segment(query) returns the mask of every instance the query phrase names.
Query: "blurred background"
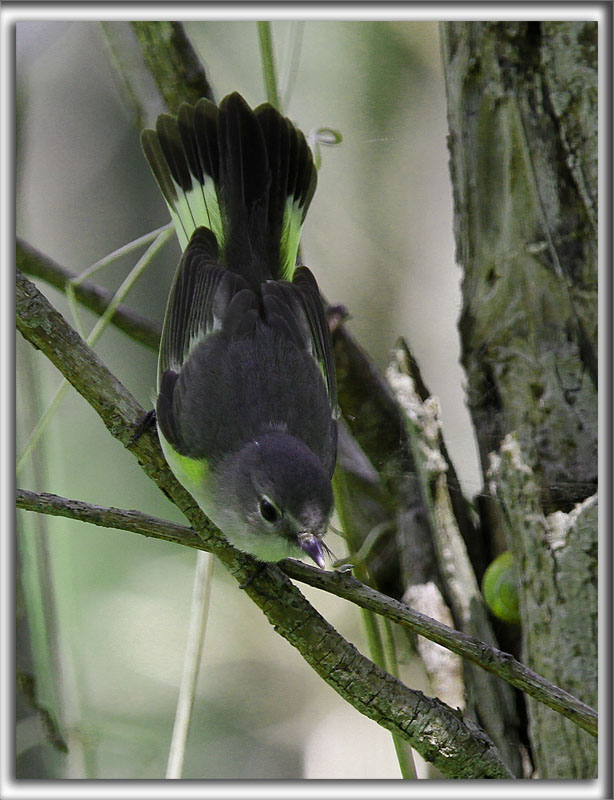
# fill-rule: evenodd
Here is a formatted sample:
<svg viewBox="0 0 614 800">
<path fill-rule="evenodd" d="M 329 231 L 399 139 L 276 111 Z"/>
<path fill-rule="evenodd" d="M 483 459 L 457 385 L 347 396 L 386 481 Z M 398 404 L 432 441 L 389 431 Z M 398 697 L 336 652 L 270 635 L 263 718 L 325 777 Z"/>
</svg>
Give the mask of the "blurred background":
<svg viewBox="0 0 614 800">
<path fill-rule="evenodd" d="M 349 327 L 383 370 L 397 337 L 406 336 L 431 391 L 440 397 L 445 438 L 468 495 L 480 490 L 475 449 L 463 395 L 463 374 L 458 362 L 459 270 L 455 264 L 446 132 L 445 96 L 436 22 L 305 22 L 298 67 L 284 111 L 307 133 L 318 126 L 333 126 L 344 135 L 340 145 L 323 149 L 318 189 L 304 228 L 303 259 L 313 270 L 328 301 L 349 307 Z M 39 677 L 38 693 L 50 708 L 62 708 L 62 732 L 69 738 L 69 754 L 61 755 L 49 745 L 36 717 L 24 710 L 17 728 L 18 777 L 159 778 L 164 776 L 187 630 L 195 552 L 168 544 L 61 519 L 18 514 L 25 606 L 34 627 L 31 652 L 24 641 L 22 656 Z M 145 161 L 98 23 L 21 22 L 16 29 L 17 167 L 17 234 L 69 269 L 79 272 L 118 247 L 167 222 L 167 211 Z M 184 777 L 215 779 L 398 779 L 400 775 L 389 734 L 344 703 L 271 628 L 258 610 L 218 567 Z M 18 476 L 17 485 L 94 503 L 134 509 L 180 522 L 182 518 L 74 391 L 70 391 L 54 414 L 43 439 Z M 186 30 L 201 56 L 217 98 L 238 89 L 253 106 L 265 100 L 255 22 L 187 22 Z M 60 381 L 58 372 L 17 335 L 17 456 Z M 100 356 L 144 406 L 151 407 L 156 357 L 109 327 L 96 347 Z M 179 250 L 173 239 L 132 290 L 126 302 L 145 316 L 161 321 Z M 358 610 L 336 599 L 301 586 L 306 595 L 343 635 L 367 652 Z M 295 23 L 275 22 L 272 29 L 282 81 Z M 93 280 L 115 290 L 137 259 L 132 256 L 115 261 Z M 406 663 L 404 677 L 411 686 L 429 691 L 417 666 Z M 41 283 L 42 291 L 70 318 L 65 297 Z M 80 310 L 88 331 L 96 318 Z M 335 541 L 332 549 L 342 557 L 344 543 Z"/>
</svg>

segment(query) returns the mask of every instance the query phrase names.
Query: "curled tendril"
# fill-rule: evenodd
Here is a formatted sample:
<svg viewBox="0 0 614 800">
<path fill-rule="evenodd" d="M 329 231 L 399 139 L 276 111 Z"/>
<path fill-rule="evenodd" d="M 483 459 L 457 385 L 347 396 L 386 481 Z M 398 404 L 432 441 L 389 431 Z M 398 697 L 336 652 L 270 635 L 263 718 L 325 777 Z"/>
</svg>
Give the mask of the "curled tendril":
<svg viewBox="0 0 614 800">
<path fill-rule="evenodd" d="M 320 169 L 322 161 L 321 146 L 333 146 L 342 142 L 342 136 L 341 132 L 334 128 L 322 126 L 311 130 L 308 136 L 308 142 L 313 152 L 316 169 Z"/>
</svg>

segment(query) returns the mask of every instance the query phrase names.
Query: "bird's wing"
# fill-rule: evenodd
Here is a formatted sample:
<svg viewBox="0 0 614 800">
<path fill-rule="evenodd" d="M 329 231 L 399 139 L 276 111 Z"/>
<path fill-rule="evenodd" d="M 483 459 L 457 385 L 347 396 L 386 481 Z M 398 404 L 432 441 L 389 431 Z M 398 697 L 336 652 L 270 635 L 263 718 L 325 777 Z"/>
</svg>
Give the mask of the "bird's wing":
<svg viewBox="0 0 614 800">
<path fill-rule="evenodd" d="M 182 369 L 194 349 L 222 326 L 233 335 L 252 328 L 258 313 L 255 298 L 241 277 L 225 269 L 218 261 L 218 245 L 214 234 L 206 228 L 199 228 L 194 233 L 180 262 L 169 296 L 164 322 L 158 362 L 158 387 L 157 414 L 160 427 L 166 438 L 180 452 L 185 451 L 176 422 L 173 404 L 174 390 Z"/>
<path fill-rule="evenodd" d="M 240 278 L 224 269 L 218 260 L 218 246 L 214 234 L 206 228 L 200 228 L 195 231 L 180 261 L 168 299 L 159 354 L 158 377 L 169 369 L 178 372 L 194 347 L 220 325 L 220 319 L 233 295 L 245 285 Z"/>
<path fill-rule="evenodd" d="M 336 375 L 332 347 L 331 336 L 318 286 L 315 278 L 309 268 L 301 266 L 294 273 L 293 284 L 299 291 L 302 305 L 308 321 L 316 359 L 325 379 L 331 408 L 334 416 L 338 416 Z"/>
<path fill-rule="evenodd" d="M 337 389 L 331 337 L 323 305 L 315 278 L 307 267 L 301 266 L 296 269 L 292 282 L 280 281 L 264 283 L 262 289 L 263 303 L 267 322 L 271 325 L 281 328 L 299 347 L 308 351 L 317 363 L 324 380 L 333 417 L 338 415 L 337 402 Z"/>
</svg>

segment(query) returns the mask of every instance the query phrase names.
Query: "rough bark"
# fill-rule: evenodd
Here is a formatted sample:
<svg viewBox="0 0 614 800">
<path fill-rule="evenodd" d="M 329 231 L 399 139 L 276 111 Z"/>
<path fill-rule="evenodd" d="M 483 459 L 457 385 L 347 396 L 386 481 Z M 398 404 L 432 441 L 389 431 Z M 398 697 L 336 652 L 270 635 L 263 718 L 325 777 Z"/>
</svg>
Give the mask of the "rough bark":
<svg viewBox="0 0 614 800">
<path fill-rule="evenodd" d="M 568 513 L 560 511 L 545 516 L 541 508 L 539 486 L 532 471 L 524 462 L 516 438 L 508 434 L 498 454 L 492 454 L 490 476 L 496 483 L 506 516 L 506 530 L 517 567 L 523 650 L 531 660 L 532 667 L 578 696 L 596 704 L 597 624 L 597 582 L 595 542 L 598 508 L 597 495 L 590 496 Z M 539 778 L 580 778 L 595 777 L 597 768 L 597 743 L 558 715 L 540 707 L 528 697 L 529 731 Z"/>
<path fill-rule="evenodd" d="M 450 162 L 454 193 L 457 258 L 464 272 L 461 322 L 462 360 L 467 373 L 469 404 L 477 435 L 484 474 L 489 467 L 489 453 L 499 448 L 507 434 L 514 431 L 519 460 L 530 479 L 531 491 L 512 493 L 500 484 L 498 497 L 482 505 L 482 521 L 492 557 L 508 547 L 514 552 L 520 593 L 523 661 L 573 691 L 574 685 L 584 702 L 596 702 L 596 591 L 597 527 L 594 506 L 572 510 L 597 492 L 597 244 L 596 240 L 597 24 L 593 22 L 446 23 L 441 27 L 448 102 Z M 582 735 L 578 738 L 529 704 L 529 733 L 537 774 L 545 778 L 588 778 L 596 775 L 596 744 Z M 564 535 L 552 535 L 552 526 L 571 512 L 582 524 L 565 520 Z M 493 482 L 505 481 L 500 472 L 494 472 Z M 546 609 L 552 624 L 545 624 Z"/>
</svg>

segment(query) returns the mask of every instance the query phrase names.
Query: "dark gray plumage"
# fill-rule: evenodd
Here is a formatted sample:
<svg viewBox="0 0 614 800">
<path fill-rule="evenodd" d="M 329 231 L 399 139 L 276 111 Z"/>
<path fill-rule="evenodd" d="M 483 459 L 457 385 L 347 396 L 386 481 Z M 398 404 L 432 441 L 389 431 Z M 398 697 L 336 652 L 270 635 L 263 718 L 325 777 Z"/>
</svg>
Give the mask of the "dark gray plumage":
<svg viewBox="0 0 614 800">
<path fill-rule="evenodd" d="M 307 267 L 294 268 L 300 229 L 316 186 L 316 171 L 304 135 L 267 103 L 252 111 L 238 94 L 225 97 L 218 109 L 208 101 L 181 107 L 177 119 L 163 114 L 155 131 L 143 132 L 143 147 L 172 214 L 181 241 L 187 242 L 169 298 L 159 357 L 157 416 L 162 447 L 176 475 L 233 544 L 265 561 L 305 552 L 323 567 L 322 540 L 334 504 L 330 481 L 336 461 L 336 384 L 330 336 L 316 281 Z"/>
</svg>

